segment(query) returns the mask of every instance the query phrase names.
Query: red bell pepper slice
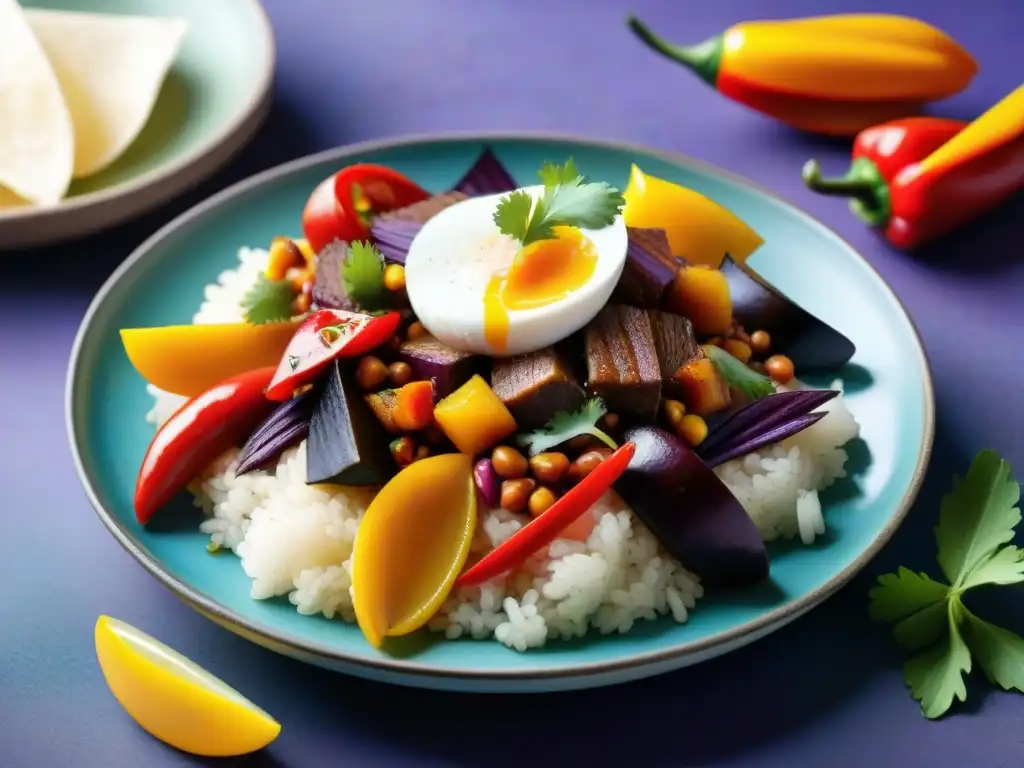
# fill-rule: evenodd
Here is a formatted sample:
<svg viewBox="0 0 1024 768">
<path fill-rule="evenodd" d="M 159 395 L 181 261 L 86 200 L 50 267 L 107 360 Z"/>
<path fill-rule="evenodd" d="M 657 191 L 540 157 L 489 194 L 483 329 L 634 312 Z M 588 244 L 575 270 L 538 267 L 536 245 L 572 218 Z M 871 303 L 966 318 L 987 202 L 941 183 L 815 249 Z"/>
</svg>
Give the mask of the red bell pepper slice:
<svg viewBox="0 0 1024 768">
<path fill-rule="evenodd" d="M 144 524 L 207 466 L 226 450 L 244 442 L 255 428 L 266 419 L 275 406 L 264 394 L 275 370 L 272 366 L 249 371 L 227 379 L 186 402 L 156 433 L 143 460 L 137 480 L 134 501 L 134 510 L 139 523 Z"/>
<path fill-rule="evenodd" d="M 287 347 L 265 395 L 269 400 L 284 402 L 292 397 L 296 389 L 310 382 L 336 358 L 358 357 L 381 345 L 393 336 L 401 321 L 399 312 L 389 312 L 380 316 L 373 316 L 332 309 L 321 309 L 311 315 L 299 326 Z"/>
<path fill-rule="evenodd" d="M 318 185 L 308 199 L 304 209 L 302 223 L 304 235 L 314 252 L 318 252 L 335 239 L 347 242 L 368 239 L 371 216 L 420 202 L 431 195 L 402 174 L 386 166 L 362 163 L 346 167 L 327 178 Z"/>
<path fill-rule="evenodd" d="M 368 239 L 372 215 L 406 207 L 431 197 L 428 192 L 399 172 L 385 166 L 365 163 L 348 166 L 335 175 L 335 198 L 344 213 L 347 237 L 341 238 L 348 241 Z"/>
<path fill-rule="evenodd" d="M 570 525 L 595 504 L 601 497 L 625 472 L 635 452 L 635 443 L 627 442 L 621 446 L 547 510 L 518 531 L 458 577 L 455 587 L 477 585 L 521 565 L 533 554 L 556 539 L 566 527 Z"/>
<path fill-rule="evenodd" d="M 328 244 L 336 239 L 344 239 L 347 229 L 344 223 L 344 212 L 338 204 L 334 196 L 334 174 L 318 184 L 308 199 L 303 211 L 302 226 L 304 236 L 314 253 L 318 253 Z"/>
</svg>

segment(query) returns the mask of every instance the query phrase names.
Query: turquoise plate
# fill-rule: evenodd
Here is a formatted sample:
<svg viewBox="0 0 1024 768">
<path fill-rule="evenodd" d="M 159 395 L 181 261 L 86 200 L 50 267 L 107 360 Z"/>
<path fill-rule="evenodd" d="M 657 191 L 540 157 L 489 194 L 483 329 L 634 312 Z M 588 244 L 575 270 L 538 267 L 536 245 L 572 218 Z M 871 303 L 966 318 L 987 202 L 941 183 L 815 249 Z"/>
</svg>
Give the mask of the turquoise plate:
<svg viewBox="0 0 1024 768">
<path fill-rule="evenodd" d="M 81 326 L 70 363 L 67 394 L 67 420 L 71 445 L 86 492 L 110 532 L 149 572 L 195 608 L 223 626 L 269 648 L 318 665 L 369 678 L 431 688 L 476 691 L 547 691 L 624 682 L 692 664 L 750 643 L 805 613 L 845 584 L 891 537 L 914 500 L 929 456 L 933 435 L 933 395 L 928 365 L 914 326 L 894 294 L 867 262 L 830 230 L 771 194 L 742 179 L 681 156 L 646 149 L 564 137 L 521 135 L 460 135 L 375 142 L 338 149 L 283 165 L 229 188 L 175 220 L 146 242 L 114 273 L 96 297 Z M 153 432 L 143 419 L 151 401 L 121 346 L 117 329 L 189 322 L 202 298 L 203 287 L 235 263 L 240 245 L 266 246 L 274 235 L 299 233 L 302 206 L 314 185 L 341 166 L 362 161 L 390 164 L 433 191 L 450 188 L 474 160 L 486 140 L 518 180 L 530 179 L 544 160 L 574 156 L 583 174 L 624 187 L 632 161 L 648 172 L 690 186 L 727 206 L 761 233 L 766 242 L 749 263 L 800 303 L 851 337 L 858 349 L 852 364 L 838 374 L 846 379 L 849 405 L 859 421 L 866 446 L 851 452 L 857 478 L 839 484 L 824 497 L 829 534 L 817 546 L 774 546 L 770 584 L 737 593 L 707 595 L 684 626 L 665 621 L 641 623 L 625 636 L 594 636 L 521 654 L 492 641 L 445 641 L 422 632 L 405 644 L 399 657 L 370 648 L 355 625 L 298 615 L 286 600 L 256 601 L 249 598 L 249 583 L 234 556 L 210 557 L 198 529 L 150 532 L 136 524 L 131 504 L 137 470 Z"/>
</svg>

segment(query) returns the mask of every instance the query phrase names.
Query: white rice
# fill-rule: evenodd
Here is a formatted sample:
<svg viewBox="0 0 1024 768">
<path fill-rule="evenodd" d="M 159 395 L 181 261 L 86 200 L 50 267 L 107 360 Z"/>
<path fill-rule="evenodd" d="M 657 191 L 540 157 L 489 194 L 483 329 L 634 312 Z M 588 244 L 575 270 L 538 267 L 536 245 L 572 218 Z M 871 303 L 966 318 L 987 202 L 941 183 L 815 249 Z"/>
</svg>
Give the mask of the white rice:
<svg viewBox="0 0 1024 768">
<path fill-rule="evenodd" d="M 454 592 L 428 626 L 448 638 L 493 638 L 518 652 L 544 645 L 548 639 L 580 637 L 593 628 L 603 634 L 628 632 L 635 622 L 665 616 L 683 624 L 704 592 L 697 577 L 670 556 L 618 496 L 610 492 L 589 511 L 596 523 L 586 542 L 559 538 L 512 576 Z M 251 595 L 255 600 L 286 596 L 299 613 L 354 621 L 351 580 L 352 554 L 360 520 L 373 494 L 373 489 L 308 486 L 305 482 L 305 442 L 283 454 L 273 472 L 258 471 L 235 478 L 236 449 L 227 453 L 191 486 L 207 516 L 200 527 L 218 547 L 233 549 L 252 584 Z M 823 407 L 829 414 L 816 424 L 780 444 L 722 465 L 715 470 L 742 504 L 766 540 L 797 537 L 807 545 L 826 530 L 818 492 L 845 475 L 846 451 L 841 447 L 859 433 L 859 426 L 839 395 Z M 194 323 L 241 322 L 240 298 L 267 264 L 266 250 L 242 248 L 237 269 L 224 271 L 206 291 Z M 473 552 L 484 553 L 517 531 L 526 520 L 503 510 L 481 509 Z M 149 387 L 155 401 L 146 421 L 160 425 L 183 403 L 184 398 Z"/>
</svg>

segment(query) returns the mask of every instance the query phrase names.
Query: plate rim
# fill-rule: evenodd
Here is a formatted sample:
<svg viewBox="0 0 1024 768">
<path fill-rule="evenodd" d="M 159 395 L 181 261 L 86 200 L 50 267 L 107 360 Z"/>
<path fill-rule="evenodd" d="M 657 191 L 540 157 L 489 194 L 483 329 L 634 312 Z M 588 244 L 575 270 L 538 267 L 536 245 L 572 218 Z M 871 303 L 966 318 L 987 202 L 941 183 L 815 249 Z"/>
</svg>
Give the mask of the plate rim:
<svg viewBox="0 0 1024 768">
<path fill-rule="evenodd" d="M 146 198 L 146 205 L 129 206 L 126 213 L 91 231 L 103 231 L 117 224 L 141 215 L 181 192 L 172 182 L 183 176 L 194 182 L 209 177 L 245 145 L 263 123 L 269 111 L 277 60 L 276 40 L 268 13 L 259 0 L 239 0 L 246 4 L 257 20 L 266 56 L 261 59 L 259 77 L 246 102 L 218 131 L 176 160 L 161 165 L 113 186 L 66 198 L 52 206 L 31 206 L 0 211 L 0 232 L 6 226 L 29 226 L 65 215 L 80 214 L 93 208 L 115 202 L 153 188 L 163 189 L 162 193 Z M 42 244 L 59 242 L 63 237 L 58 234 L 49 237 L 20 239 Z M 187 172 L 199 167 L 206 169 L 193 180 Z"/>
<path fill-rule="evenodd" d="M 921 488 L 933 449 L 935 429 L 935 395 L 930 363 L 918 327 L 897 294 L 873 265 L 842 236 L 779 194 L 743 176 L 679 152 L 625 142 L 595 138 L 567 132 L 537 131 L 481 131 L 465 130 L 407 134 L 352 143 L 314 153 L 274 166 L 224 188 L 173 219 L 140 244 L 110 275 L 93 298 L 77 330 L 70 355 L 65 388 L 65 425 L 76 473 L 97 516 L 119 544 L 155 579 L 215 623 L 243 630 L 246 636 L 257 636 L 265 647 L 283 646 L 333 665 L 339 664 L 417 679 L 438 678 L 504 682 L 524 682 L 555 678 L 583 680 L 685 658 L 772 627 L 766 635 L 817 606 L 844 586 L 877 555 L 904 521 Z M 368 659 L 297 637 L 257 621 L 246 618 L 169 574 L 130 531 L 101 503 L 84 466 L 74 411 L 84 344 L 95 316 L 118 284 L 159 243 L 226 202 L 270 182 L 325 162 L 342 161 L 354 155 L 426 144 L 473 142 L 484 143 L 502 141 L 565 142 L 594 148 L 649 155 L 673 164 L 686 166 L 754 190 L 783 205 L 842 242 L 905 316 L 914 340 L 922 379 L 924 412 L 922 442 L 909 487 L 880 532 L 850 564 L 819 587 L 793 601 L 728 630 L 707 637 L 619 659 L 571 664 L 560 667 L 525 667 L 497 670 L 442 668 L 395 658 Z"/>
</svg>

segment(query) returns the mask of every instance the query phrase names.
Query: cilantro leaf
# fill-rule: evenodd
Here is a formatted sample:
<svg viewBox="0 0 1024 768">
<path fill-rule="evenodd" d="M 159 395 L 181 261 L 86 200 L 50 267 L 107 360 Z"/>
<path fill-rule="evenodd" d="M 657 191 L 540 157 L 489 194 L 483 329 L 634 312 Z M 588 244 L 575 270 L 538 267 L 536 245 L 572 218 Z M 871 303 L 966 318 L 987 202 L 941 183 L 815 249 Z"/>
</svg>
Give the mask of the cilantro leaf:
<svg viewBox="0 0 1024 768">
<path fill-rule="evenodd" d="M 987 585 L 1003 585 L 1017 583 L 1024 581 L 1024 550 L 1012 545 L 1002 548 L 986 559 L 981 561 L 965 578 L 961 588 L 965 591 L 978 586 Z"/>
<path fill-rule="evenodd" d="M 714 345 L 705 345 L 703 348 L 706 354 L 727 384 L 737 389 L 750 399 L 755 400 L 774 394 L 776 390 L 771 378 L 757 372 L 724 350 Z"/>
<path fill-rule="evenodd" d="M 1021 512 L 1017 506 L 1020 496 L 1020 488 L 1013 478 L 1009 464 L 989 449 L 978 454 L 963 480 L 956 479 L 952 491 L 943 498 L 940 509 L 940 520 L 935 532 L 938 548 L 938 560 L 943 572 L 954 588 L 961 588 L 970 571 L 998 548 L 1012 540 L 1014 527 L 1021 521 Z"/>
<path fill-rule="evenodd" d="M 939 564 L 953 586 L 948 586 L 905 568 L 879 577 L 878 584 L 870 592 L 869 614 L 876 620 L 897 622 L 893 629 L 894 639 L 909 650 L 932 646 L 904 664 L 904 678 L 928 719 L 944 715 L 954 701 L 966 699 L 965 674 L 971 673 L 973 653 L 990 681 L 1006 689 L 1024 690 L 1024 638 L 977 617 L 964 606 L 960 598 L 967 590 L 986 585 L 1004 585 L 1024 582 L 1024 549 L 1008 544 L 1022 518 L 1017 507 L 1021 493 L 1008 464 L 991 451 L 982 451 L 974 460 L 965 479 L 954 478 L 953 489 L 942 499 L 939 525 L 935 528 Z"/>
<path fill-rule="evenodd" d="M 541 429 L 517 436 L 517 441 L 520 445 L 528 448 L 531 456 L 536 455 L 580 435 L 589 434 L 600 440 L 613 449 L 617 448 L 616 443 L 605 433 L 596 426 L 597 421 L 608 412 L 601 398 L 595 397 L 584 402 L 577 411 L 572 412 L 560 411 Z"/>
<path fill-rule="evenodd" d="M 271 280 L 261 273 L 256 281 L 242 297 L 240 305 L 244 312 L 244 318 L 249 324 L 256 325 L 289 320 L 293 315 L 292 303 L 296 297 L 296 291 L 289 280 Z"/>
<path fill-rule="evenodd" d="M 570 184 L 582 179 L 572 157 L 570 157 L 563 165 L 559 166 L 549 162 L 545 162 L 538 174 L 542 183 L 546 188 L 551 187 L 555 187 L 561 184 Z"/>
<path fill-rule="evenodd" d="M 869 614 L 873 620 L 890 622 L 903 619 L 929 606 L 944 600 L 948 593 L 948 586 L 935 581 L 923 573 L 915 573 L 904 567 L 900 567 L 896 574 L 886 574 L 879 577 L 877 586 L 870 590 Z"/>
<path fill-rule="evenodd" d="M 915 650 L 926 647 L 940 638 L 945 627 L 948 586 L 933 580 L 924 573 L 915 573 L 901 566 L 896 574 L 886 574 L 879 577 L 877 586 L 870 590 L 869 615 L 876 621 L 898 622 L 893 629 L 893 637 L 900 645 L 909 650 Z"/>
<path fill-rule="evenodd" d="M 529 194 L 522 190 L 517 190 L 501 198 L 493 216 L 494 222 L 501 232 L 521 241 L 525 238 L 529 227 L 533 208 L 533 200 Z"/>
<path fill-rule="evenodd" d="M 930 719 L 938 718 L 947 711 L 955 699 L 963 702 L 966 698 L 964 675 L 971 671 L 971 655 L 959 631 L 957 617 L 959 600 L 949 600 L 947 613 L 948 635 L 945 640 L 923 653 L 908 660 L 903 667 L 904 678 L 913 696 L 920 704 L 923 714 Z"/>
<path fill-rule="evenodd" d="M 500 231 L 518 240 L 524 246 L 536 241 L 553 238 L 556 226 L 570 226 L 591 229 L 602 228 L 613 223 L 625 204 L 625 200 L 618 190 L 603 182 L 586 183 L 571 158 L 561 167 L 546 162 L 538 174 L 544 185 L 544 194 L 535 203 L 528 192 L 518 190 L 502 197 L 492 218 Z"/>
<path fill-rule="evenodd" d="M 893 637 L 900 646 L 910 651 L 914 651 L 926 648 L 942 638 L 946 628 L 946 617 L 948 609 L 948 598 L 943 598 L 940 602 L 932 604 L 897 622 L 893 628 Z"/>
<path fill-rule="evenodd" d="M 348 296 L 364 311 L 380 310 L 388 305 L 390 297 L 384 281 L 384 258 L 372 244 L 358 241 L 350 243 L 347 256 L 341 265 L 341 276 Z"/>
<path fill-rule="evenodd" d="M 1024 692 L 1024 639 L 1009 631 L 980 619 L 964 607 L 961 607 L 965 621 L 964 632 L 972 650 L 989 681 L 1007 690 L 1015 689 Z"/>
</svg>

